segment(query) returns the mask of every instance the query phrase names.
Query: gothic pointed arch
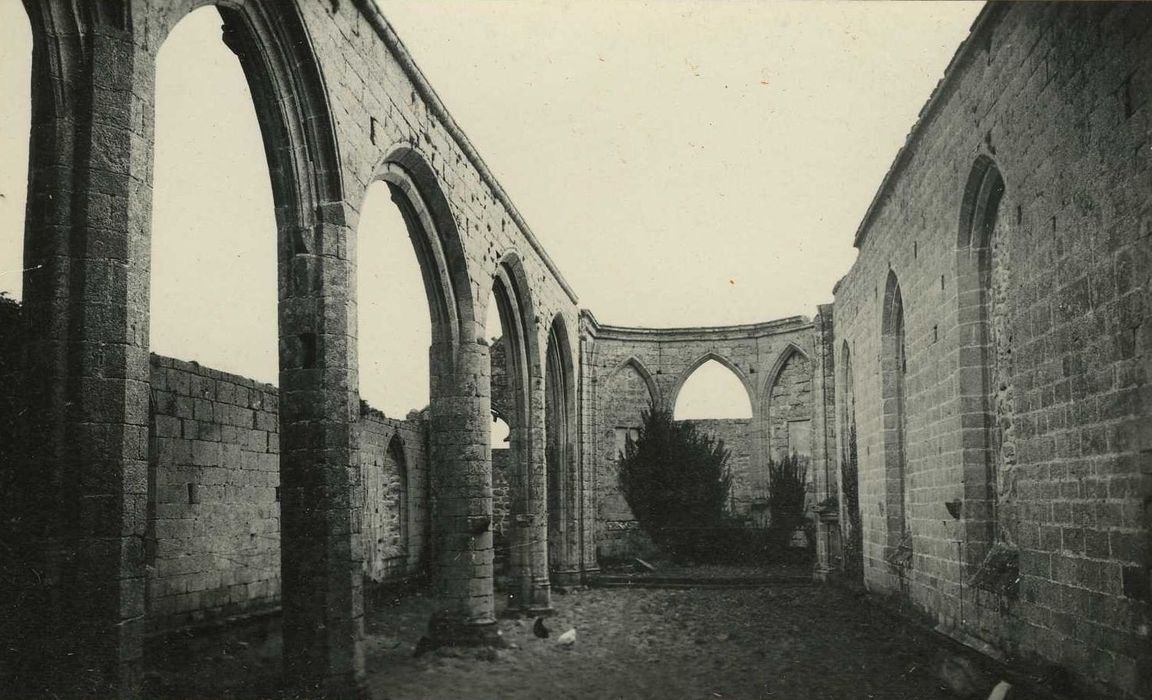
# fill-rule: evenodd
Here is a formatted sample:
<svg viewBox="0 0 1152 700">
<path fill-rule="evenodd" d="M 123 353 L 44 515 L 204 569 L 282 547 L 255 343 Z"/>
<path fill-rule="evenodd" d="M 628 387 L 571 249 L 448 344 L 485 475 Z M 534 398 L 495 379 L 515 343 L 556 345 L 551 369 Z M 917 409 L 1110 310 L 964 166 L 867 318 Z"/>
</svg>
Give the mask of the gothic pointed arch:
<svg viewBox="0 0 1152 700">
<path fill-rule="evenodd" d="M 537 393 L 542 387 L 542 368 L 534 303 L 528 279 L 519 254 L 508 250 L 499 258 L 494 272 L 489 303 L 496 303 L 502 333 L 500 339 L 503 348 L 504 368 L 493 367 L 493 373 L 503 370 L 506 394 L 501 403 L 508 408 L 509 440 L 509 484 L 511 516 L 514 522 L 530 523 L 525 527 L 513 527 L 508 549 L 508 564 L 513 580 L 513 595 L 518 607 L 529 610 L 550 609 L 546 523 L 546 473 L 543 437 L 544 396 Z"/>
<path fill-rule="evenodd" d="M 401 211 L 420 264 L 432 320 L 433 342 L 454 345 L 474 335 L 472 311 L 474 302 L 463 244 L 449 205 L 437 176 L 422 152 L 409 142 L 400 142 L 391 147 L 376 170 L 376 178 L 387 183 L 393 200 Z"/>
<path fill-rule="evenodd" d="M 787 362 L 791 359 L 794 354 L 798 355 L 808 362 L 811 359 L 806 351 L 796 344 L 792 342 L 788 342 L 785 346 L 778 354 L 765 378 L 759 392 L 760 396 L 766 396 L 778 379 L 780 373 Z"/>
</svg>

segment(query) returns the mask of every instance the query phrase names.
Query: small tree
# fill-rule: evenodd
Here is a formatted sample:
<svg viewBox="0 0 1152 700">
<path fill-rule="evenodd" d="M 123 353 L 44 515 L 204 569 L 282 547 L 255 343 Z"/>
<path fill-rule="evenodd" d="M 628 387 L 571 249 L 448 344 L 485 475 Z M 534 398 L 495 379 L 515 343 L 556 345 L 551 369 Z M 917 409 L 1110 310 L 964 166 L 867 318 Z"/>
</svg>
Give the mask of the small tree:
<svg viewBox="0 0 1152 700">
<path fill-rule="evenodd" d="M 785 536 L 789 535 L 805 522 L 806 485 L 806 460 L 794 453 L 777 461 L 770 459 L 768 464 L 769 480 L 769 505 L 771 516 L 771 526 Z"/>
<path fill-rule="evenodd" d="M 635 441 L 629 438 L 618 459 L 620 487 L 627 502 L 643 530 L 659 545 L 677 549 L 687 528 L 717 527 L 722 521 L 731 481 L 727 463 L 729 452 L 722 440 L 698 431 L 693 423 L 673 421 L 672 413 L 653 404 L 642 415 L 642 426 Z"/>
</svg>

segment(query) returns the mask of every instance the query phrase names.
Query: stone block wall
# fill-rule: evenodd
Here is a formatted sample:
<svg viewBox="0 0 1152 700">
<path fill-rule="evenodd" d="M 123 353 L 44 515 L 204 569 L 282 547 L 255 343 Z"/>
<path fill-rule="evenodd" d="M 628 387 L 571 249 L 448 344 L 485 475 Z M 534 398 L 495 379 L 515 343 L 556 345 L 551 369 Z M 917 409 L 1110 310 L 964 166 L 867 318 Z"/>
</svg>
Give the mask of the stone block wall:
<svg viewBox="0 0 1152 700">
<path fill-rule="evenodd" d="M 148 612 L 155 629 L 271 607 L 278 603 L 280 584 L 279 449 L 278 393 L 274 387 L 191 363 L 152 355 L 152 425 L 149 456 Z"/>
<path fill-rule="evenodd" d="M 425 572 L 430 535 L 430 515 L 428 491 L 427 433 L 418 413 L 411 413 L 408 420 L 396 419 L 363 405 L 359 427 L 364 521 L 362 525 L 365 585 L 386 583 L 420 575 Z"/>
<path fill-rule="evenodd" d="M 1006 652 L 1066 666 L 1083 682 L 1146 698 L 1152 690 L 1149 499 L 1152 495 L 1152 395 L 1148 386 L 1152 341 L 1148 317 L 1152 206 L 1152 7 L 1144 5 L 991 4 L 978 20 L 894 164 L 857 235 L 858 260 L 835 290 L 836 361 L 850 353 L 854 386 L 836 391 L 854 395 L 858 436 L 866 583 L 871 589 L 905 596 L 960 638 L 976 638 Z M 909 537 L 902 543 L 891 517 L 903 488 Z"/>
<path fill-rule="evenodd" d="M 494 539 L 494 568 L 498 579 L 506 578 L 509 573 L 507 569 L 509 548 L 512 529 L 515 525 L 511 517 L 513 490 L 511 470 L 511 449 L 492 449 L 493 517 L 492 528 Z"/>
<path fill-rule="evenodd" d="M 279 604 L 281 573 L 279 393 L 276 387 L 184 361 L 153 355 L 151 433 L 149 452 L 149 522 L 146 552 L 148 567 L 147 607 L 151 630 L 160 631 L 203 621 L 273 609 Z M 390 418 L 364 404 L 358 424 L 360 453 L 364 581 L 375 585 L 423 574 L 429 540 L 427 433 L 418 413 L 405 420 Z"/>
</svg>

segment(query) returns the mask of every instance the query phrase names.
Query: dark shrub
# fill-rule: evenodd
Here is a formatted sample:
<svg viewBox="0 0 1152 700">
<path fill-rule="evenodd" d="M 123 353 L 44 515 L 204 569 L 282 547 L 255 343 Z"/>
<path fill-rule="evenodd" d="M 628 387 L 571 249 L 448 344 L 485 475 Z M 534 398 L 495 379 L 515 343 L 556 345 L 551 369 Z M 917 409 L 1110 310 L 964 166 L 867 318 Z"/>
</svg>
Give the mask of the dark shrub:
<svg viewBox="0 0 1152 700">
<path fill-rule="evenodd" d="M 805 523 L 806 480 L 807 460 L 793 453 L 777 461 L 770 459 L 768 463 L 769 483 L 769 506 L 771 518 L 770 528 L 782 542 L 786 543 L 794 531 Z"/>
<path fill-rule="evenodd" d="M 674 556 L 688 554 L 704 546 L 709 537 L 701 532 L 722 526 L 731 480 L 727 465 L 729 453 L 722 441 L 697 431 L 694 423 L 674 421 L 671 413 L 653 405 L 641 415 L 643 424 L 635 441 L 629 440 L 619 459 L 619 483 L 624 496 L 640 526 L 655 542 Z"/>
</svg>

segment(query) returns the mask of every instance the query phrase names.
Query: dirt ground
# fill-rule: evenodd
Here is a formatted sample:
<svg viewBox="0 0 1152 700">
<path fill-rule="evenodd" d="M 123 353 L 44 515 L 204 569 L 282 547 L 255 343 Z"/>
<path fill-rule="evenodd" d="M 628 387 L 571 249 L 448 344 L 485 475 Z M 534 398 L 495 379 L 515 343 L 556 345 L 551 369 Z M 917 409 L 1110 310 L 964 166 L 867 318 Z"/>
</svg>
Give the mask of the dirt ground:
<svg viewBox="0 0 1152 700">
<path fill-rule="evenodd" d="M 371 697 L 395 700 L 412 698 L 870 698 L 926 700 L 953 697 L 942 689 L 936 671 L 943 647 L 934 636 L 900 622 L 850 593 L 821 585 L 736 589 L 663 589 L 611 588 L 574 591 L 554 596 L 556 614 L 545 621 L 551 635 L 545 640 L 533 635 L 533 620 L 500 620 L 505 649 L 442 649 L 414 658 L 413 651 L 435 606 L 430 599 L 414 596 L 376 602 L 368 616 L 365 651 Z M 243 639 L 237 636 L 197 642 L 197 648 L 169 654 L 152 677 L 154 697 L 274 697 L 280 669 L 278 631 L 273 627 Z M 568 629 L 576 629 L 576 642 L 564 647 L 557 638 Z"/>
</svg>

